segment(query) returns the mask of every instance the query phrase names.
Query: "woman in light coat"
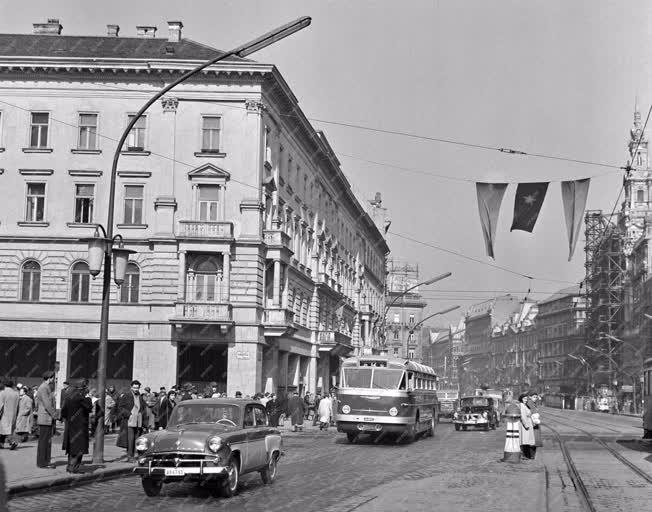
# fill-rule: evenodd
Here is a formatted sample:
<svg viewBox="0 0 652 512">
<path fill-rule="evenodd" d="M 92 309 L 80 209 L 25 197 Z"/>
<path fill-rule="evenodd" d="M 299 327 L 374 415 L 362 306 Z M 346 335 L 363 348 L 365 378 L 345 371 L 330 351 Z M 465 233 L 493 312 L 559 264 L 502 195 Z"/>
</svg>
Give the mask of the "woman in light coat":
<svg viewBox="0 0 652 512">
<path fill-rule="evenodd" d="M 17 435 L 21 436 L 23 442 L 28 442 L 28 437 L 32 430 L 33 419 L 32 415 L 34 410 L 32 398 L 25 392 L 25 388 L 21 387 L 19 391 L 19 404 L 18 415 L 16 421 L 16 428 L 15 430 Z"/>
<path fill-rule="evenodd" d="M 526 393 L 519 395 L 519 403 L 521 415 L 519 426 L 519 436 L 521 451 L 524 457 L 528 459 L 534 459 L 534 455 L 536 451 L 534 432 L 530 409 L 529 409 L 526 404 L 528 397 Z"/>
</svg>

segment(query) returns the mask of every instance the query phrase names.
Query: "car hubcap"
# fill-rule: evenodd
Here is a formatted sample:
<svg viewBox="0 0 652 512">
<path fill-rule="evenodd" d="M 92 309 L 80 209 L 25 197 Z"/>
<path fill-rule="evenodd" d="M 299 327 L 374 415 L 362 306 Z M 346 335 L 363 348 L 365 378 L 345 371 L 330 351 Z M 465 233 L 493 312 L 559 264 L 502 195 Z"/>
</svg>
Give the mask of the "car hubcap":
<svg viewBox="0 0 652 512">
<path fill-rule="evenodd" d="M 232 463 L 229 467 L 228 472 L 228 479 L 229 487 L 232 491 L 236 488 L 237 484 L 237 476 L 235 467 L 234 467 Z"/>
</svg>

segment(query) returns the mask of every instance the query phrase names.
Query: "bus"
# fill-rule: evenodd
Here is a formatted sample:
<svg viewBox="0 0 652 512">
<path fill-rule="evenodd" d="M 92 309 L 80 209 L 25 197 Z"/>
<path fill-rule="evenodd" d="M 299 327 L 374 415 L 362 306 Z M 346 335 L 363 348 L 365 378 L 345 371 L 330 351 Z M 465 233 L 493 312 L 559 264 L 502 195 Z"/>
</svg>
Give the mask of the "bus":
<svg viewBox="0 0 652 512">
<path fill-rule="evenodd" d="M 438 389 L 436 392 L 439 402 L 439 413 L 438 418 L 439 422 L 443 418 L 448 418 L 453 419 L 453 415 L 458 406 L 459 396 L 459 391 L 456 389 Z"/>
<path fill-rule="evenodd" d="M 401 439 L 411 443 L 420 433 L 434 436 L 435 427 L 438 420 L 437 378 L 433 368 L 412 361 L 386 356 L 369 355 L 349 358 L 343 361 L 341 367 L 340 386 L 337 393 L 337 406 L 335 412 L 335 419 L 338 432 L 346 433 L 349 442 L 354 442 L 360 434 L 370 434 L 374 440 L 379 440 L 387 434 L 395 435 L 398 443 Z"/>
</svg>

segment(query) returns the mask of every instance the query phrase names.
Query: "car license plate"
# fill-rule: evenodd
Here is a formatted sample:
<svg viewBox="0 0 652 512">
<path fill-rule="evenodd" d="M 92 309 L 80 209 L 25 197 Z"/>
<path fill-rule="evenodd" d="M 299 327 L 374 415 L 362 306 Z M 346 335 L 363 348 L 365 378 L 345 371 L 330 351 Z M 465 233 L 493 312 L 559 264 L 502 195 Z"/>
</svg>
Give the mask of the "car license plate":
<svg viewBox="0 0 652 512">
<path fill-rule="evenodd" d="M 364 417 L 363 420 L 366 421 L 374 421 L 374 418 L 372 417 Z"/>
<path fill-rule="evenodd" d="M 165 468 L 164 472 L 165 476 L 184 476 L 184 470 L 180 468 Z"/>
</svg>

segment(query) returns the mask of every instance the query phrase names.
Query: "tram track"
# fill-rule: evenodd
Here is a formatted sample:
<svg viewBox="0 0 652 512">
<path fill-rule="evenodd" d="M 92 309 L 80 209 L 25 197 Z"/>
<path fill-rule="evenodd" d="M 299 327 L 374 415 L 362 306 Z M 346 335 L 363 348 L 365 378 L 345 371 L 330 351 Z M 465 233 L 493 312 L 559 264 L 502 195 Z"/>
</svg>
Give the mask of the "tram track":
<svg viewBox="0 0 652 512">
<path fill-rule="evenodd" d="M 615 424 L 607 422 L 600 418 L 601 421 L 597 422 L 575 417 L 573 417 L 573 421 L 588 425 L 597 426 L 618 434 L 622 434 L 622 430 L 612 428 Z M 551 414 L 549 410 L 545 410 L 545 415 L 557 419 L 565 419 L 564 417 L 556 414 Z"/>
<path fill-rule="evenodd" d="M 581 475 L 575 460 L 571 454 L 571 450 L 563 436 L 558 430 L 548 424 L 544 424 L 544 426 L 553 433 L 559 445 L 562 456 L 567 467 L 574 486 L 579 493 L 586 508 L 590 512 L 596 512 L 599 510 L 596 506 L 594 499 L 584 479 Z M 652 477 L 638 466 L 630 461 L 601 439 L 592 433 L 582 428 L 565 421 L 561 421 L 556 415 L 550 415 L 551 419 L 560 424 L 574 429 L 584 434 L 593 442 L 605 450 L 626 467 L 639 478 L 645 480 L 648 484 L 652 484 Z"/>
</svg>

